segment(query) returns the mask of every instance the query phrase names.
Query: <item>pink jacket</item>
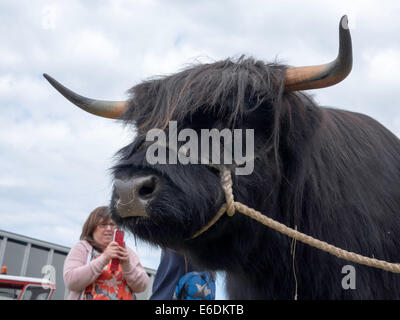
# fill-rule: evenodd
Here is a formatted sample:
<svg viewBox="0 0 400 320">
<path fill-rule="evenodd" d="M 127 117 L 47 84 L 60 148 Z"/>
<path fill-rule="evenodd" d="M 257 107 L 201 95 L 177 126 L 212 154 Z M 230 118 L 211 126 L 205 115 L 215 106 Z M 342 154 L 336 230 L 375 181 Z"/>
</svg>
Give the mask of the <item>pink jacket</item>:
<svg viewBox="0 0 400 320">
<path fill-rule="evenodd" d="M 105 257 L 101 254 L 98 258 L 87 263 L 88 257 L 92 249 L 92 247 L 87 241 L 83 240 L 73 246 L 66 258 L 64 264 L 64 281 L 67 288 L 69 290 L 67 298 L 69 300 L 79 300 L 84 289 L 89 285 L 94 282 L 101 273 L 103 269 L 107 264 Z M 144 291 L 149 283 L 149 279 L 137 256 L 132 249 L 128 248 L 127 247 L 130 258 L 130 263 L 125 265 L 121 265 L 123 276 L 133 293 L 138 293 Z"/>
</svg>

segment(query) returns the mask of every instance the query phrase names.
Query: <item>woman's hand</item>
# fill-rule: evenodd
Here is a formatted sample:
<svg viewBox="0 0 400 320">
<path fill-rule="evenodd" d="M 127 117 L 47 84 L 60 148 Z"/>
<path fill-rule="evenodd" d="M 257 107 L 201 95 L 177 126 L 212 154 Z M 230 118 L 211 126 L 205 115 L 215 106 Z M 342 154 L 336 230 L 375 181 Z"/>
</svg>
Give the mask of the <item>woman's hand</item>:
<svg viewBox="0 0 400 320">
<path fill-rule="evenodd" d="M 119 255 L 120 263 L 123 264 L 129 264 L 129 257 L 128 250 L 124 247 L 120 246 L 119 249 Z"/>
<path fill-rule="evenodd" d="M 114 241 L 109 243 L 109 244 L 103 252 L 103 254 L 106 258 L 108 263 L 111 259 L 119 259 L 121 264 L 124 264 L 129 263 L 129 255 L 127 249 L 124 247 L 120 246 L 117 242 Z"/>
<path fill-rule="evenodd" d="M 103 254 L 107 260 L 108 263 L 111 259 L 119 258 L 119 252 L 120 252 L 118 243 L 114 241 L 111 241 L 103 252 Z"/>
</svg>

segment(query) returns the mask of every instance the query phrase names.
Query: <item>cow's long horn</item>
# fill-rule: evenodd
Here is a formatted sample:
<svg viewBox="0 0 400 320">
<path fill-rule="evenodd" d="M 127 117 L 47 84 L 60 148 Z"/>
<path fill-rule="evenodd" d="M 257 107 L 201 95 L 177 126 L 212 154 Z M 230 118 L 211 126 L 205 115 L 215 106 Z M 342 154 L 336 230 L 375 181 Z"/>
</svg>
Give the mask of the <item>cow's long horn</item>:
<svg viewBox="0 0 400 320">
<path fill-rule="evenodd" d="M 95 115 L 107 118 L 111 118 L 114 119 L 118 118 L 123 114 L 127 107 L 127 101 L 109 101 L 97 100 L 84 97 L 75 93 L 58 82 L 47 74 L 42 75 L 48 80 L 50 84 L 66 98 L 71 102 L 79 107 L 84 110 Z"/>
<path fill-rule="evenodd" d="M 341 18 L 339 26 L 339 52 L 337 58 L 333 61 L 329 63 L 321 65 L 288 68 L 286 71 L 285 86 L 285 91 L 291 91 L 313 89 L 328 87 L 338 83 L 344 79 L 350 72 L 352 68 L 352 48 L 351 37 L 349 29 L 347 16 L 346 15 Z"/>
</svg>

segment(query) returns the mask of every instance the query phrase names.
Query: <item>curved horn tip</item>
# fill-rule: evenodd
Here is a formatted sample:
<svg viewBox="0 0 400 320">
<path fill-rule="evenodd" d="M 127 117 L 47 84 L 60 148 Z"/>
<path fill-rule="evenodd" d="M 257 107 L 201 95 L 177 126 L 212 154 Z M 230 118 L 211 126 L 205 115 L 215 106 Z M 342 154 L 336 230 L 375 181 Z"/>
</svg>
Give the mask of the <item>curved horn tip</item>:
<svg viewBox="0 0 400 320">
<path fill-rule="evenodd" d="M 51 84 L 54 85 L 52 84 L 56 82 L 56 80 L 51 77 L 51 76 L 46 73 L 43 73 L 43 77 Z"/>
<path fill-rule="evenodd" d="M 49 78 L 51 78 L 47 73 L 43 73 L 43 77 L 47 80 L 49 80 Z"/>
<path fill-rule="evenodd" d="M 348 18 L 347 15 L 346 15 L 342 16 L 342 17 L 340 21 L 340 24 L 341 28 L 348 30 L 349 28 L 348 22 Z"/>
<path fill-rule="evenodd" d="M 46 73 L 43 73 L 44 78 L 61 94 L 72 103 L 84 110 L 95 115 L 107 118 L 118 119 L 126 110 L 128 105 L 127 101 L 107 101 L 91 99 L 80 95 L 76 93 L 65 87 Z"/>
</svg>

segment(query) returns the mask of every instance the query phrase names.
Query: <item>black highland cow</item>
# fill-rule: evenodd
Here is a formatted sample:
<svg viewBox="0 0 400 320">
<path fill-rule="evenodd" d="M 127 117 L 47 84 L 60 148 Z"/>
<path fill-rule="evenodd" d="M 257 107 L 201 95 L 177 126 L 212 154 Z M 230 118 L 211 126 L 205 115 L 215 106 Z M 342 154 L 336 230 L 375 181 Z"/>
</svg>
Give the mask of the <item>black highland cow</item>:
<svg viewBox="0 0 400 320">
<path fill-rule="evenodd" d="M 45 77 L 67 98 L 85 110 L 101 116 L 121 119 L 127 124 L 136 126 L 139 133 L 133 142 L 118 152 L 118 161 L 113 168 L 116 183 L 111 202 L 113 215 L 118 224 L 150 243 L 179 250 L 188 255 L 196 264 L 207 269 L 226 271 L 228 296 L 232 299 L 293 299 L 297 293 L 298 299 L 400 299 L 400 274 L 393 273 L 353 263 L 356 273 L 356 288 L 345 290 L 342 285 L 342 267 L 351 263 L 287 237 L 239 213 L 232 216 L 224 215 L 205 232 L 194 239 L 190 238 L 212 219 L 225 200 L 218 171 L 207 165 L 182 164 L 150 165 L 146 159 L 145 134 L 152 128 L 167 129 L 170 120 L 177 120 L 178 128 L 207 129 L 254 129 L 255 163 L 252 175 L 233 176 L 233 193 L 236 200 L 290 227 L 349 251 L 391 262 L 400 262 L 400 140 L 376 121 L 364 115 L 338 109 L 319 106 L 307 95 L 298 90 L 321 88 L 340 82 L 351 70 L 351 42 L 345 16 L 340 23 L 340 46 L 338 58 L 327 65 L 293 68 L 277 64 L 269 64 L 244 57 L 190 67 L 176 74 L 143 82 L 130 90 L 131 98 L 126 102 L 110 102 L 88 99 L 73 93 L 48 76 Z"/>
</svg>

